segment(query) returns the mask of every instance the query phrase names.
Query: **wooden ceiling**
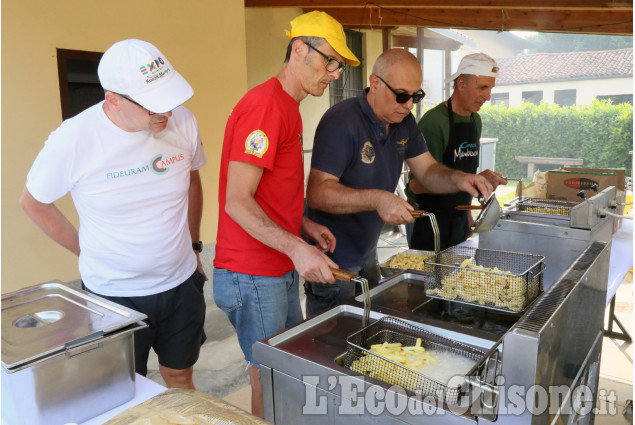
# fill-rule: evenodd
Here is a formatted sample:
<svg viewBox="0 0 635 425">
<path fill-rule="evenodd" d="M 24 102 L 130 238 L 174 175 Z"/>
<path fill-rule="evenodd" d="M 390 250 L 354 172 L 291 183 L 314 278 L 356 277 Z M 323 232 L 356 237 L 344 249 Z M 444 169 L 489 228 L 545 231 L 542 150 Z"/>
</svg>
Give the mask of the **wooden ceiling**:
<svg viewBox="0 0 635 425">
<path fill-rule="evenodd" d="M 305 12 L 313 10 L 324 10 L 349 29 L 389 29 L 400 27 L 454 28 L 490 30 L 511 30 L 618 35 L 633 35 L 633 2 L 622 0 L 382 0 L 376 4 L 362 0 L 245 0 L 245 7 L 294 7 L 303 8 Z"/>
</svg>

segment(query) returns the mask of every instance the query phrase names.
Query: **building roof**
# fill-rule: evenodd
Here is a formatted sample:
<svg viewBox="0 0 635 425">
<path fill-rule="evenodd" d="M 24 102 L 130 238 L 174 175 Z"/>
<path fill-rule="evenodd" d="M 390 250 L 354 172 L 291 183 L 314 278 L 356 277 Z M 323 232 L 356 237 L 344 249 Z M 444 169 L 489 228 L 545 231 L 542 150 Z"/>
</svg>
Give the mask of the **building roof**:
<svg viewBox="0 0 635 425">
<path fill-rule="evenodd" d="M 506 85 L 574 80 L 583 80 L 628 77 L 633 77 L 633 48 L 626 48 L 617 50 L 581 52 L 551 53 L 542 53 L 496 59 L 500 69 L 500 74 L 496 82 L 497 86 Z"/>
</svg>

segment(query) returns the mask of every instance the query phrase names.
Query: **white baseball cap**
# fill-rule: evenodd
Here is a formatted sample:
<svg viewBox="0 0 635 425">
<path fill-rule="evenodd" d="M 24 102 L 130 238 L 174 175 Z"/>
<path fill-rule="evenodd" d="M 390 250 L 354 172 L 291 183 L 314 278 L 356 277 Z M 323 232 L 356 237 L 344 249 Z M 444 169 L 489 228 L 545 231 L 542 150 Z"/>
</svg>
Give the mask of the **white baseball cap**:
<svg viewBox="0 0 635 425">
<path fill-rule="evenodd" d="M 153 45 L 145 41 L 134 39 L 130 39 L 115 43 L 105 52 L 100 61 L 98 69 L 99 80 L 103 88 L 118 94 L 126 95 L 141 105 L 149 111 L 157 113 L 165 113 L 174 109 L 192 97 L 193 89 L 187 82 L 173 67 L 164 55 Z"/>
<path fill-rule="evenodd" d="M 499 68 L 495 60 L 489 56 L 483 53 L 475 53 L 463 57 L 455 73 L 445 79 L 446 84 L 453 81 L 462 74 L 467 74 L 479 76 L 485 76 L 497 78 L 498 74 Z"/>
</svg>

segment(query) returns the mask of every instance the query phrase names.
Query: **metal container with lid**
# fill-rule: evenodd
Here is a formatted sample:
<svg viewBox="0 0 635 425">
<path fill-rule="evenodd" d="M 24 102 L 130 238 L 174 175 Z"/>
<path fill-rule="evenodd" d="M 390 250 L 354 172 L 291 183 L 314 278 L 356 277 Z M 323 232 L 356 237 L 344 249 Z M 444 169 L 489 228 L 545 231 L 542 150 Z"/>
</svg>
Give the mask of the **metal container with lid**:
<svg viewBox="0 0 635 425">
<path fill-rule="evenodd" d="M 49 282 L 19 290 L 2 296 L 2 344 L 1 349 L 3 394 L 2 399 L 2 420 L 9 424 L 43 424 L 50 425 L 84 421 L 120 405 L 133 398 L 135 393 L 134 351 L 133 332 L 147 326 L 143 321 L 145 315 L 60 282 Z"/>
</svg>

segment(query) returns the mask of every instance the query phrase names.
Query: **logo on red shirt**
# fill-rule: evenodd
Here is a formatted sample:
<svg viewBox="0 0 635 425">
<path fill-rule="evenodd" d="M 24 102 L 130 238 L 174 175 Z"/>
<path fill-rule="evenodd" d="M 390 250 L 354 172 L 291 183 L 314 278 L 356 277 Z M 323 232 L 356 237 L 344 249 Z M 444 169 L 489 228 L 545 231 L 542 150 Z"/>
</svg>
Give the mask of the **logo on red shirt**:
<svg viewBox="0 0 635 425">
<path fill-rule="evenodd" d="M 268 139 L 266 135 L 263 131 L 259 130 L 255 130 L 248 135 L 245 144 L 246 149 L 245 153 L 253 155 L 261 159 L 266 152 L 269 144 Z"/>
</svg>

